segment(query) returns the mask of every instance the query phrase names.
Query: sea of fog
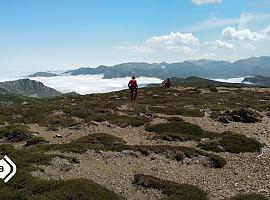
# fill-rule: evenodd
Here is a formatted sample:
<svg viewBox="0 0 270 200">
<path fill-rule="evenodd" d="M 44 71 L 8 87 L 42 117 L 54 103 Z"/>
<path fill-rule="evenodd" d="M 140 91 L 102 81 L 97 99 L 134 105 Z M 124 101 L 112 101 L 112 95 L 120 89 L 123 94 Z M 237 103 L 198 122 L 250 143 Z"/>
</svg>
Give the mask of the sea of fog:
<svg viewBox="0 0 270 200">
<path fill-rule="evenodd" d="M 103 79 L 103 75 L 80 75 L 76 76 L 66 75 L 65 76 L 49 77 L 35 77 L 30 79 L 42 82 L 47 86 L 55 89 L 63 93 L 76 92 L 80 94 L 103 93 L 114 91 L 122 90 L 127 88 L 128 81 L 130 80 L 130 77 L 123 78 Z M 33 72 L 24 72 L 4 71 L 0 71 L 0 82 L 20 79 L 23 78 L 27 78 L 27 75 Z M 136 79 L 138 80 L 139 87 L 143 87 L 149 84 L 154 83 L 161 83 L 162 81 L 161 79 L 148 77 L 140 77 Z M 245 77 L 238 77 L 240 78 L 220 79 L 211 79 L 213 80 L 232 83 L 241 83 Z"/>
<path fill-rule="evenodd" d="M 211 79 L 213 80 L 221 82 L 234 83 L 242 83 L 242 81 L 247 77 L 239 77 L 237 78 L 222 79 Z"/>
<path fill-rule="evenodd" d="M 39 81 L 45 84 L 46 86 L 51 87 L 59 91 L 64 93 L 71 92 L 76 92 L 80 94 L 101 93 L 103 93 L 120 90 L 127 89 L 127 85 L 130 79 L 130 77 L 123 78 L 103 79 L 103 75 L 84 75 L 72 76 L 68 75 L 70 76 L 60 76 L 47 78 L 43 77 L 39 77 L 31 78 L 33 80 Z M 149 84 L 154 83 L 161 83 L 162 81 L 161 79 L 146 77 L 138 77 L 137 80 L 139 87 L 143 87 Z"/>
<path fill-rule="evenodd" d="M 48 77 L 39 77 L 29 78 L 32 80 L 40 81 L 45 85 L 49 87 L 53 88 L 63 93 L 76 92 L 80 94 L 103 93 L 114 91 L 118 91 L 120 90 L 127 89 L 127 85 L 131 77 L 119 78 L 107 79 L 103 79 L 103 75 L 76 75 L 78 76 L 64 75 L 66 76 Z M 27 74 L 31 73 L 26 73 L 6 71 L 0 71 L 0 82 L 7 81 L 15 80 L 23 78 L 27 78 Z M 139 87 L 144 87 L 149 84 L 154 83 L 161 83 L 162 81 L 161 79 L 148 77 L 138 77 L 137 80 Z"/>
</svg>

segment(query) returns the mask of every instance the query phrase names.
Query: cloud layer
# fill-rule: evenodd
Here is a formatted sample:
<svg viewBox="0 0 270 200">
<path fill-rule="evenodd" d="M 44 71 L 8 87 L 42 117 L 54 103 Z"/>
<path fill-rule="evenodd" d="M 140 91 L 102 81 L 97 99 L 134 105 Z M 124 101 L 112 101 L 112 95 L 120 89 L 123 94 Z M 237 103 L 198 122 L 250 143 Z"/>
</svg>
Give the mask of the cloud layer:
<svg viewBox="0 0 270 200">
<path fill-rule="evenodd" d="M 221 0 L 192 0 L 193 5 L 194 4 L 200 5 L 207 4 L 211 4 L 220 3 L 223 1 Z"/>
<path fill-rule="evenodd" d="M 64 93 L 71 92 L 76 92 L 83 95 L 85 94 L 98 93 L 103 93 L 120 90 L 127 89 L 127 85 L 130 78 L 131 77 L 121 78 L 107 79 L 103 79 L 103 75 L 81 75 L 77 76 L 62 76 L 46 78 L 47 77 L 42 77 L 30 78 L 33 80 L 39 81 L 43 83 L 47 86 L 55 89 L 59 91 Z M 163 81 L 161 80 L 156 78 L 144 77 L 139 77 L 137 80 L 140 88 L 147 85 L 151 83 L 160 83 Z"/>
</svg>

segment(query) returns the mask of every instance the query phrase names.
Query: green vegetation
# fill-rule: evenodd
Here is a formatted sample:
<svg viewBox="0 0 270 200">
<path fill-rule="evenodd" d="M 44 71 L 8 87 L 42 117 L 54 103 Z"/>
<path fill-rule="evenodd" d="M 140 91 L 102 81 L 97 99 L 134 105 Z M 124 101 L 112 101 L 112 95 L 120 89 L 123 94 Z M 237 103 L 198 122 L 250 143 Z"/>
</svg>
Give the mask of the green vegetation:
<svg viewBox="0 0 270 200">
<path fill-rule="evenodd" d="M 6 184 L 1 181 L 0 184 L 1 191 L 0 195 L 0 199 L 9 199 L 32 200 L 44 200 L 57 199 L 61 200 L 72 199 L 97 199 L 101 200 L 106 199 L 114 200 L 119 199 L 124 199 L 124 198 L 105 188 L 89 180 L 81 179 L 62 181 L 53 180 L 47 181 L 36 178 L 31 175 L 31 171 L 39 169 L 34 165 L 48 165 L 53 157 L 57 156 L 55 155 L 43 154 L 34 150 L 30 149 L 25 149 L 15 150 L 12 146 L 8 145 L 0 145 L 0 155 L 9 155 L 13 159 L 17 166 L 18 170 L 15 176 Z"/>
<path fill-rule="evenodd" d="M 29 139 L 25 145 L 26 146 L 33 146 L 39 144 L 48 143 L 48 141 L 47 141 L 42 137 L 34 137 L 30 139 Z"/>
<path fill-rule="evenodd" d="M 240 153 L 243 152 L 256 152 L 260 151 L 263 146 L 262 144 L 255 139 L 246 137 L 246 136 L 238 134 L 228 133 L 229 132 L 225 133 L 220 137 L 215 139 L 208 142 L 203 143 L 199 144 L 199 147 L 203 149 L 208 151 L 221 152 Z"/>
<path fill-rule="evenodd" d="M 157 133 L 158 135 L 156 138 L 172 141 L 175 140 L 185 141 L 186 140 L 193 140 L 198 141 L 202 138 L 213 138 L 218 135 L 217 134 L 205 131 L 200 127 L 198 125 L 194 125 L 186 122 L 182 119 L 173 117 L 175 118 L 168 118 L 169 122 L 160 124 L 153 125 L 149 125 L 145 127 L 145 130 L 148 131 Z"/>
<path fill-rule="evenodd" d="M 199 110 L 200 109 L 194 108 L 187 108 L 179 106 L 175 106 L 167 105 L 163 107 L 158 107 L 152 106 L 151 105 L 150 110 L 155 113 L 161 113 L 169 115 L 180 115 L 190 117 L 204 117 L 204 113 Z"/>
<path fill-rule="evenodd" d="M 1 127 L 0 128 L 0 137 L 1 139 L 5 138 L 7 140 L 11 142 L 14 142 L 25 141 L 32 138 L 32 135 L 28 128 L 29 127 L 27 127 L 23 125 L 7 125 L 9 126 Z"/>
<path fill-rule="evenodd" d="M 147 118 L 143 117 L 133 117 L 125 115 L 107 114 L 96 114 L 98 115 L 90 116 L 87 119 L 88 122 L 94 121 L 99 122 L 103 122 L 107 121 L 115 125 L 122 127 L 129 127 L 127 126 L 138 127 L 143 125 L 148 121 L 150 121 Z"/>
<path fill-rule="evenodd" d="M 127 150 L 139 152 L 144 155 L 148 156 L 153 153 L 157 154 L 162 155 L 170 159 L 173 159 L 182 162 L 186 158 L 195 159 L 200 156 L 201 156 L 210 161 L 210 163 L 207 163 L 207 167 L 221 168 L 226 165 L 226 161 L 222 157 L 212 154 L 207 153 L 193 148 L 178 146 L 154 146 L 132 145 L 126 145 L 124 141 L 120 138 L 102 133 L 98 133 L 92 135 L 86 136 L 73 141 L 73 142 L 66 144 L 45 144 L 37 146 L 37 150 L 45 152 L 50 151 L 72 152 L 77 153 L 82 153 L 90 149 L 101 151 L 112 151 L 121 152 Z"/>
<path fill-rule="evenodd" d="M 199 141 L 203 138 L 208 138 L 211 140 L 208 142 L 199 143 L 198 147 L 207 151 L 222 152 L 238 153 L 243 152 L 258 152 L 264 146 L 255 139 L 246 137 L 245 135 L 229 133 L 225 133 L 221 134 L 210 132 L 204 131 L 201 127 L 186 122 L 180 118 L 174 118 L 168 118 L 169 122 L 153 125 L 149 125 L 144 128 L 148 131 L 157 133 L 158 135 L 153 138 L 160 139 L 171 141 L 179 140 L 181 141 L 192 140 Z"/>
<path fill-rule="evenodd" d="M 203 164 L 207 167 L 220 168 L 224 167 L 226 164 L 226 160 L 219 156 L 214 154 L 207 153 L 203 151 L 188 147 L 178 146 L 170 146 L 166 145 L 156 146 L 142 146 L 137 145 L 139 146 L 131 146 L 123 147 L 126 149 L 139 152 L 146 156 L 147 156 L 153 153 L 165 156 L 166 157 L 172 159 L 174 159 L 180 162 L 183 162 L 185 158 L 190 158 L 188 159 L 196 158 L 200 157 L 198 156 L 202 156 L 209 159 L 211 163 L 212 164 L 206 163 L 201 163 Z"/>
<path fill-rule="evenodd" d="M 239 194 L 231 198 L 230 200 L 269 200 L 270 198 L 263 195 L 252 193 L 250 194 Z"/>
<path fill-rule="evenodd" d="M 82 137 L 75 140 L 75 143 L 79 143 L 96 144 L 106 146 L 123 145 L 125 144 L 125 141 L 122 139 L 117 137 L 102 133 L 97 133 L 99 134 L 94 134 Z"/>
<path fill-rule="evenodd" d="M 163 200 L 175 200 L 179 199 L 184 200 L 208 200 L 208 196 L 206 192 L 199 188 L 191 185 L 185 184 L 180 184 L 169 181 L 163 180 L 152 176 L 140 174 L 136 174 L 134 177 L 133 183 L 138 186 L 140 186 L 146 188 L 153 188 L 162 191 L 167 197 L 163 198 Z"/>
</svg>

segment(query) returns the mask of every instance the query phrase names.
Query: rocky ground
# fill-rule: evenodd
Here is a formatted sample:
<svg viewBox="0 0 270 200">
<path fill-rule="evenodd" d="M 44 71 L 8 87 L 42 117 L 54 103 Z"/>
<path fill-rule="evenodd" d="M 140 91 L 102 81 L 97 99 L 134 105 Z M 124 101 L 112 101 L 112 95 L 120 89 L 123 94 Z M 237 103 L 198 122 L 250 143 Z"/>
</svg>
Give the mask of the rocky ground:
<svg viewBox="0 0 270 200">
<path fill-rule="evenodd" d="M 38 102 L 14 108 L 2 109 L 0 115 L 0 141 L 1 145 L 12 144 L 18 152 L 14 153 L 20 155 L 20 150 L 24 151 L 25 155 L 31 155 L 31 150 L 43 156 L 53 155 L 49 165 L 43 160 L 33 158 L 32 162 L 37 163 L 38 170 L 31 171 L 27 168 L 27 173 L 31 172 L 34 177 L 44 180 L 76 180 L 80 178 L 93 181 L 130 200 L 140 200 L 147 199 L 152 200 L 166 198 L 166 194 L 160 190 L 137 186 L 133 183 L 134 175 L 140 174 L 147 175 L 181 184 L 189 184 L 207 191 L 210 200 L 227 200 L 238 194 L 255 193 L 270 196 L 270 95 L 270 90 L 265 88 L 218 88 L 218 92 L 212 92 L 209 88 L 177 87 L 164 92 L 164 88 L 146 88 L 140 95 L 136 103 L 127 103 L 126 91 L 104 94 L 64 97 L 45 102 Z M 187 147 L 212 155 L 217 155 L 226 160 L 227 164 L 219 168 L 211 167 L 211 160 L 204 153 L 194 157 L 185 155 L 181 160 L 171 158 L 159 152 L 150 151 L 150 156 L 139 151 L 127 149 L 115 150 L 103 148 L 101 141 L 96 151 L 93 144 L 87 151 L 73 151 L 66 147 L 72 144 L 79 149 L 81 143 L 73 143 L 84 136 L 91 136 L 102 133 L 116 137 L 130 147 L 138 146 L 153 147 L 165 146 L 170 148 Z M 203 148 L 199 144 L 206 139 L 221 142 L 223 132 L 228 132 L 241 134 L 245 144 L 252 137 L 264 145 L 261 151 L 251 151 L 239 153 L 229 151 L 215 152 Z M 187 136 L 191 130 L 192 137 L 186 140 L 176 139 L 170 141 L 158 136 L 165 136 L 167 130 L 160 133 L 146 129 L 150 126 L 171 123 L 179 130 L 185 133 L 176 133 L 171 130 L 170 134 L 175 134 Z M 258 121 L 254 123 L 245 123 L 233 121 L 235 119 L 245 120 L 245 116 L 236 116 L 233 110 L 241 108 L 243 103 L 250 111 L 258 113 Z M 37 142 L 30 146 L 24 145 L 28 142 L 27 134 L 34 134 L 33 142 Z M 228 121 L 224 124 L 219 120 L 220 116 L 228 117 Z M 18 129 L 21 125 L 29 127 L 29 131 Z M 219 116 L 213 117 L 213 112 L 217 112 Z M 11 140 L 19 140 L 15 142 L 8 140 L 11 132 Z M 59 151 L 49 149 L 56 146 Z M 196 133 L 201 134 L 197 139 Z M 11 130 L 4 130 L 7 126 Z M 42 149 L 47 144 L 47 149 Z M 26 162 L 20 165 L 25 166 Z"/>
<path fill-rule="evenodd" d="M 184 165 L 161 156 L 153 154 L 149 158 L 139 154 L 131 154 L 128 152 L 115 153 L 117 152 L 102 152 L 88 151 L 82 154 L 66 154 L 64 155 L 74 156 L 81 160 L 79 164 L 72 166 L 66 170 L 61 167 L 65 161 L 53 162 L 52 165 L 44 167 L 44 172 L 35 172 L 34 175 L 48 179 L 64 179 L 85 178 L 90 179 L 130 199 L 159 199 L 164 195 L 158 190 L 138 188 L 132 184 L 134 174 L 146 174 L 180 183 L 186 183 L 198 186 L 203 189 L 209 192 L 210 199 L 226 199 L 240 192 L 247 193 L 253 192 L 270 195 L 270 153 L 269 148 L 270 119 L 266 117 L 260 122 L 256 124 L 232 123 L 224 125 L 207 117 L 183 117 L 185 121 L 201 126 L 205 130 L 218 132 L 231 131 L 243 133 L 250 137 L 255 137 L 266 143 L 265 152 L 260 157 L 258 153 L 233 154 L 227 153 L 220 153 L 221 156 L 227 160 L 227 164 L 224 168 L 218 169 L 207 168 L 201 165 Z M 170 142 L 158 140 L 152 140 L 153 134 L 146 131 L 142 127 L 136 128 L 129 127 L 125 128 L 102 123 L 97 125 L 86 125 L 80 130 L 63 129 L 57 132 L 51 132 L 37 125 L 31 125 L 32 130 L 40 133 L 40 135 L 53 143 L 67 143 L 76 138 L 93 133 L 107 133 L 124 139 L 129 145 L 166 145 L 164 144 L 196 147 L 197 143 L 193 141 L 183 142 Z M 61 135 L 61 138 L 54 138 L 56 134 Z M 162 120 L 162 118 L 157 118 L 156 121 Z"/>
</svg>

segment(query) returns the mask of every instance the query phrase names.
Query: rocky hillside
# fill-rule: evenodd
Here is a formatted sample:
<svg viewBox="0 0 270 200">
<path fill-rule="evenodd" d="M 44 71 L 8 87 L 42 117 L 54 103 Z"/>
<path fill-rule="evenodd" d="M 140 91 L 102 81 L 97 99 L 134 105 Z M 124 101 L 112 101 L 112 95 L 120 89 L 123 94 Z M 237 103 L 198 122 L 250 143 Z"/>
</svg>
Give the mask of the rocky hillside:
<svg viewBox="0 0 270 200">
<path fill-rule="evenodd" d="M 18 94 L 31 97 L 46 98 L 53 97 L 61 95 L 61 93 L 55 90 L 44 85 L 43 83 L 36 81 L 28 79 L 19 79 L 21 80 L 2 82 L 0 84 L 0 94 Z"/>
</svg>

